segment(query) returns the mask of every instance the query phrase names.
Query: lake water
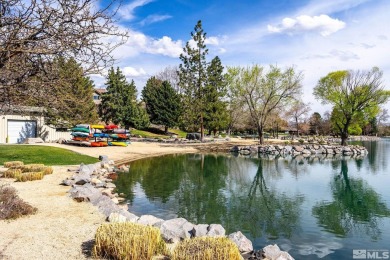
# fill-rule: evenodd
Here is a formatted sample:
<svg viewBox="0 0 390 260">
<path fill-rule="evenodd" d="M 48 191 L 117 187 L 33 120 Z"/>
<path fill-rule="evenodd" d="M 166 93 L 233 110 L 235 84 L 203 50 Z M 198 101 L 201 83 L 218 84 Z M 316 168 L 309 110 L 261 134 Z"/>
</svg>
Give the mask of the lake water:
<svg viewBox="0 0 390 260">
<path fill-rule="evenodd" d="M 353 249 L 380 250 L 390 250 L 390 139 L 374 142 L 362 142 L 368 148 L 369 154 L 363 158 L 336 159 L 323 157 L 317 158 L 255 158 L 216 154 L 192 154 L 172 155 L 140 160 L 130 163 L 130 173 L 120 174 L 116 184 L 119 191 L 126 194 L 129 205 L 129 211 L 137 215 L 149 214 L 165 219 L 183 217 L 196 224 L 203 223 L 218 223 L 224 226 L 228 234 L 240 230 L 252 241 L 255 249 L 260 249 L 266 245 L 275 243 L 288 252 L 297 259 L 352 259 Z M 380 257 L 383 251 L 378 253 Z"/>
</svg>

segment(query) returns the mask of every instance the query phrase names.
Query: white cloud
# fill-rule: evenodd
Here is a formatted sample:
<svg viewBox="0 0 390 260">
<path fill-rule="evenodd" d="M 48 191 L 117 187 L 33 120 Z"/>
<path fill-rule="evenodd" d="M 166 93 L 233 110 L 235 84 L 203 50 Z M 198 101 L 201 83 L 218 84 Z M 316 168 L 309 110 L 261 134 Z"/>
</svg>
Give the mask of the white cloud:
<svg viewBox="0 0 390 260">
<path fill-rule="evenodd" d="M 122 19 L 126 20 L 130 20 L 134 19 L 134 10 L 138 7 L 144 6 L 145 5 L 151 2 L 153 2 L 153 0 L 136 0 L 126 5 L 121 6 L 118 11 L 118 13 L 121 17 Z"/>
<path fill-rule="evenodd" d="M 147 75 L 146 71 L 142 68 L 140 68 L 137 70 L 136 68 L 128 66 L 124 67 L 122 69 L 123 74 L 127 77 L 138 77 Z"/>
<path fill-rule="evenodd" d="M 183 46 L 182 40 L 174 41 L 169 37 L 164 35 L 161 39 L 153 40 L 149 43 L 151 44 L 144 50 L 148 53 L 155 54 L 160 54 L 171 57 L 179 57 L 183 49 L 182 44 Z"/>
<path fill-rule="evenodd" d="M 214 36 L 206 38 L 205 43 L 207 45 L 219 45 L 220 43 L 220 39 L 217 37 Z"/>
<path fill-rule="evenodd" d="M 323 15 L 315 16 L 302 15 L 295 18 L 296 19 L 290 18 L 283 18 L 282 23 L 276 26 L 268 25 L 268 31 L 275 33 L 298 33 L 308 31 L 314 31 L 318 32 L 323 36 L 328 36 L 344 28 L 346 24 L 342 21 L 332 18 L 327 15 L 321 14 Z"/>
<path fill-rule="evenodd" d="M 172 16 L 168 15 L 150 15 L 140 22 L 140 23 L 142 26 L 154 23 L 159 22 L 172 18 Z"/>
</svg>

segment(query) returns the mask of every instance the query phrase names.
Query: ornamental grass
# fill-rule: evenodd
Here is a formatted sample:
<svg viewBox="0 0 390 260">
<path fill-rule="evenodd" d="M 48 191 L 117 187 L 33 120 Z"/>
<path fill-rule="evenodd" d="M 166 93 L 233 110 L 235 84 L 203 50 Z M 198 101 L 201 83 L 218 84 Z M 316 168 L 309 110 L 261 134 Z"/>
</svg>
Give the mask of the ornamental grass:
<svg viewBox="0 0 390 260">
<path fill-rule="evenodd" d="M 3 173 L 3 177 L 6 178 L 16 178 L 18 176 L 22 174 L 22 173 L 21 169 L 9 169 Z"/>
<path fill-rule="evenodd" d="M 16 189 L 10 186 L 6 185 L 0 185 L 0 220 L 16 219 L 22 216 L 33 214 L 37 213 L 37 208 L 36 208 L 25 202 L 17 195 Z"/>
<path fill-rule="evenodd" d="M 24 165 L 25 164 L 21 161 L 11 161 L 7 162 L 4 162 L 4 167 L 7 168 L 14 168 L 12 169 L 18 168 Z"/>
<path fill-rule="evenodd" d="M 198 238 L 188 239 L 180 242 L 175 248 L 173 253 L 172 260 L 238 260 L 242 259 L 238 247 L 229 239 L 225 237 L 196 237 Z"/>
<path fill-rule="evenodd" d="M 167 255 L 168 253 L 165 243 L 162 239 L 161 234 L 159 229 L 154 227 L 137 224 L 129 222 L 122 223 L 118 223 L 102 224 L 97 230 L 95 237 L 95 244 L 92 251 L 94 257 L 102 257 L 111 259 L 126 260 L 137 260 L 150 259 L 154 256 L 159 255 Z"/>
<path fill-rule="evenodd" d="M 38 172 L 28 172 L 22 173 L 19 175 L 15 176 L 16 180 L 16 181 L 21 182 L 31 181 L 38 180 L 42 180 L 44 176 L 44 172 L 42 171 Z"/>
<path fill-rule="evenodd" d="M 42 171 L 46 168 L 44 164 L 27 164 L 22 167 L 22 172 L 38 172 Z"/>
</svg>

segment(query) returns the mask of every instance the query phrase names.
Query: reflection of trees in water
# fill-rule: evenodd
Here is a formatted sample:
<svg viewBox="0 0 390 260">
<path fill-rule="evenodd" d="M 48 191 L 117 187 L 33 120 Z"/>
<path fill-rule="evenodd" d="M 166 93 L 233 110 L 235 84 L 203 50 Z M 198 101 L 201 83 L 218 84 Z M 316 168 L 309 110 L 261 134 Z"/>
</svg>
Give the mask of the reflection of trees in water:
<svg viewBox="0 0 390 260">
<path fill-rule="evenodd" d="M 228 220 L 227 222 L 229 230 L 236 230 L 240 229 L 250 233 L 252 237 L 259 237 L 265 234 L 271 239 L 276 239 L 281 236 L 284 237 L 290 237 L 295 229 L 299 228 L 300 207 L 304 200 L 302 196 L 289 197 L 285 194 L 279 193 L 274 189 L 267 187 L 265 173 L 268 175 L 269 172 L 265 171 L 264 164 L 268 166 L 271 161 L 257 160 L 258 166 L 256 174 L 251 183 L 247 183 L 236 190 L 231 192 L 232 195 L 230 199 Z"/>
<path fill-rule="evenodd" d="M 360 164 L 359 165 L 357 161 L 357 165 L 358 169 L 363 169 L 361 168 L 366 167 L 371 173 L 375 174 L 379 172 L 387 172 L 388 170 L 388 155 L 390 148 L 390 139 L 384 139 L 380 141 L 365 141 L 360 143 L 360 144 L 365 146 L 366 147 L 368 151 L 367 160 L 360 162 Z"/>
<path fill-rule="evenodd" d="M 366 182 L 361 179 L 356 179 L 348 177 L 348 167 L 346 159 L 340 162 L 341 168 L 340 174 L 336 175 L 331 184 L 331 188 L 334 201 L 330 203 L 324 202 L 318 203 L 312 210 L 314 216 L 318 218 L 319 223 L 329 231 L 343 237 L 355 233 L 360 233 L 369 235 L 373 241 L 380 238 L 381 232 L 379 226 L 380 217 L 390 216 L 390 212 L 385 203 L 381 201 L 380 195 L 375 192 Z"/>
<path fill-rule="evenodd" d="M 150 202 L 162 203 L 173 211 L 179 216 L 195 223 L 221 223 L 229 232 L 239 230 L 249 232 L 256 238 L 266 233 L 271 239 L 281 236 L 289 237 L 298 224 L 300 209 L 303 200 L 302 196 L 289 197 L 266 184 L 271 180 L 279 178 L 283 175 L 278 161 L 255 159 L 232 158 L 218 155 L 179 155 L 168 157 L 153 158 L 132 162 L 129 174 L 121 174 L 116 182 L 118 190 L 127 194 L 127 198 L 131 203 L 135 197 L 132 190 L 139 182 Z"/>
<path fill-rule="evenodd" d="M 17 143 L 22 143 L 28 138 L 32 137 L 36 137 L 36 126 L 35 122 L 32 121 L 30 122 L 27 121 L 22 128 L 20 133 L 19 134 L 19 138 L 17 139 Z"/>
<path fill-rule="evenodd" d="M 126 194 L 126 199 L 131 203 L 133 202 L 134 196 L 133 190 L 137 182 L 140 183 L 148 199 L 152 201 L 159 201 L 163 203 L 167 202 L 174 191 L 178 190 L 185 170 L 185 163 L 183 159 L 186 155 L 171 155 L 168 161 L 165 156 L 134 161 L 130 165 L 130 172 L 125 174 L 120 174 L 118 180 L 115 182 L 117 186 L 118 191 Z"/>
</svg>

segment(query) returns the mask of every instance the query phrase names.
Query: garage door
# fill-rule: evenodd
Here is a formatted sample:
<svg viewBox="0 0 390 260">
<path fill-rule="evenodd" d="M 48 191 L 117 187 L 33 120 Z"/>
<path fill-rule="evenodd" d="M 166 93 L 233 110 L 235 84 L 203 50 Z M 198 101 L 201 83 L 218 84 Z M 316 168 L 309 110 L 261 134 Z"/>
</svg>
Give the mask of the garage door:
<svg viewBox="0 0 390 260">
<path fill-rule="evenodd" d="M 8 138 L 9 138 L 8 142 L 11 143 L 23 143 L 23 141 L 27 138 L 32 137 L 36 137 L 36 131 L 37 125 L 36 121 L 30 121 L 8 120 Z"/>
</svg>

